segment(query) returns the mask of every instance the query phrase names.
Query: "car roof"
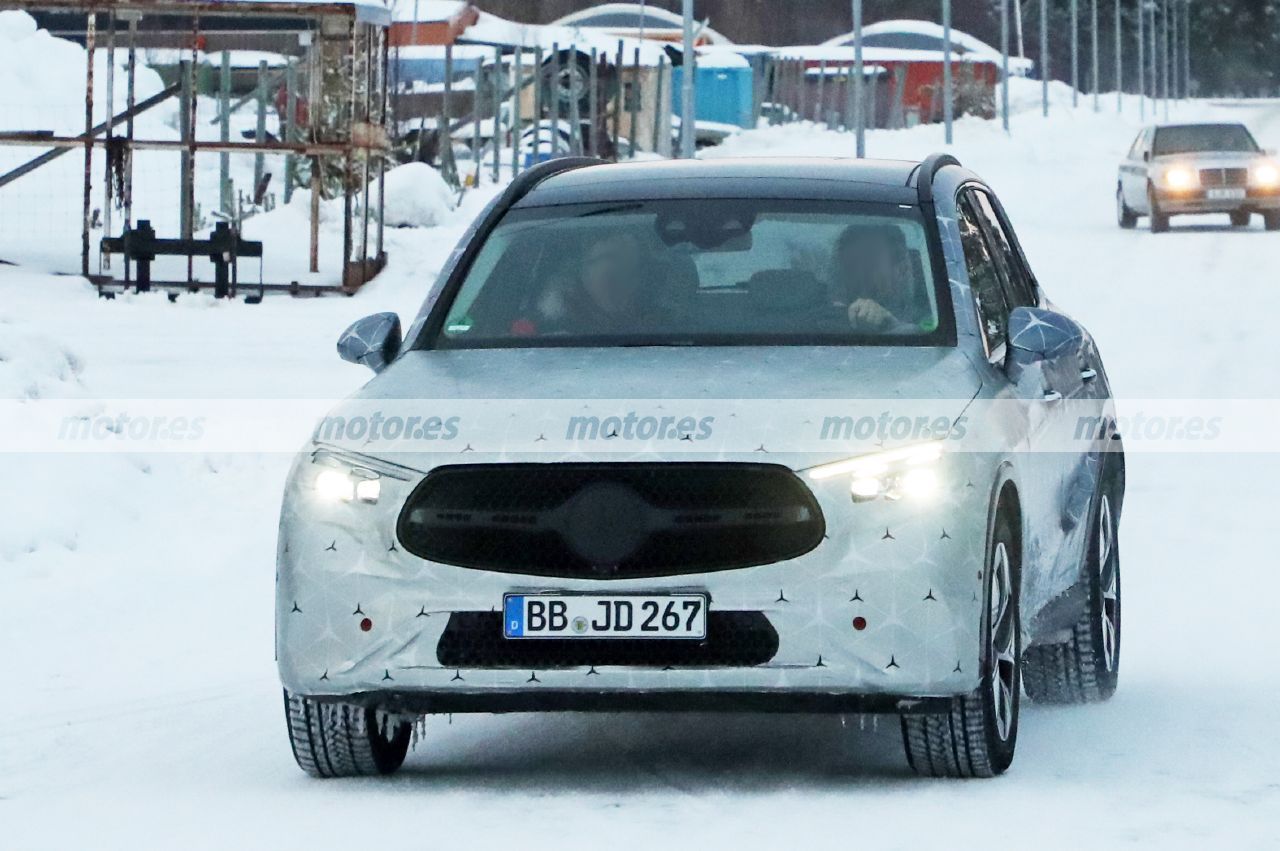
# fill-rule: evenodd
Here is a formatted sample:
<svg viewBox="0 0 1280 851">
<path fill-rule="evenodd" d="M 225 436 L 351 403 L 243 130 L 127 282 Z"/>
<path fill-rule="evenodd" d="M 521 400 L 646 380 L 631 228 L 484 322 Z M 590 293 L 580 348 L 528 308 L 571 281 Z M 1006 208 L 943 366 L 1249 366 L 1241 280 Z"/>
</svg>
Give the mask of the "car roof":
<svg viewBox="0 0 1280 851">
<path fill-rule="evenodd" d="M 859 201 L 916 205 L 919 199 L 911 180 L 920 163 L 912 161 L 839 158 L 735 158 L 727 159 L 636 162 L 590 165 L 559 172 L 539 182 L 516 204 L 518 208 L 615 201 L 702 198 L 752 198 Z"/>
<path fill-rule="evenodd" d="M 1247 128 L 1243 122 L 1231 121 L 1206 121 L 1204 122 L 1176 122 L 1162 123 L 1151 125 L 1151 129 L 1167 129 L 1189 127 L 1243 127 Z"/>
</svg>

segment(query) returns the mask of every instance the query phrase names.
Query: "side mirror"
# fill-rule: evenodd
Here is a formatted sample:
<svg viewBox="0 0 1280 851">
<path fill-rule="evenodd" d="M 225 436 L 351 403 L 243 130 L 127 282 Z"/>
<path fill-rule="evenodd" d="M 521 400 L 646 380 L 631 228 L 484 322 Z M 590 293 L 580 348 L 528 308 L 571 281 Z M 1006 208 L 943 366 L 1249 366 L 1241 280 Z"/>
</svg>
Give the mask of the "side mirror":
<svg viewBox="0 0 1280 851">
<path fill-rule="evenodd" d="M 1150 162 L 1151 158 L 1151 154 L 1150 150 L 1144 150 L 1142 156 L 1143 160 L 1146 162 Z"/>
<path fill-rule="evenodd" d="M 337 344 L 338 355 L 345 361 L 364 365 L 378 373 L 391 362 L 399 352 L 402 342 L 401 322 L 397 314 L 389 312 L 370 315 L 358 320 L 347 328 L 340 337 Z"/>
<path fill-rule="evenodd" d="M 1020 306 L 1010 312 L 1008 321 L 1009 363 L 1017 367 L 1026 367 L 1043 361 L 1055 359 L 1080 348 L 1084 338 L 1082 328 L 1068 317 L 1050 310 L 1032 307 Z"/>
</svg>

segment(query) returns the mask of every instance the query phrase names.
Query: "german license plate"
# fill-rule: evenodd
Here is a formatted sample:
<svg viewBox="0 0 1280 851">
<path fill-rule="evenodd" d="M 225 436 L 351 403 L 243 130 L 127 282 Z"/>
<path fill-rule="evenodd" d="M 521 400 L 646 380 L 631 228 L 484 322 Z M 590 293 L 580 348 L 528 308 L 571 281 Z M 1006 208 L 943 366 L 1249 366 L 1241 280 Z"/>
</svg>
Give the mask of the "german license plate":
<svg viewBox="0 0 1280 851">
<path fill-rule="evenodd" d="M 1246 190 L 1243 188 L 1211 188 L 1207 190 L 1207 198 L 1211 200 L 1243 200 L 1246 196 Z"/>
<path fill-rule="evenodd" d="M 575 639 L 627 638 L 632 639 L 705 639 L 708 599 L 704 594 L 632 595 L 506 594 L 504 598 L 504 637 L 511 639 L 548 638 Z"/>
</svg>

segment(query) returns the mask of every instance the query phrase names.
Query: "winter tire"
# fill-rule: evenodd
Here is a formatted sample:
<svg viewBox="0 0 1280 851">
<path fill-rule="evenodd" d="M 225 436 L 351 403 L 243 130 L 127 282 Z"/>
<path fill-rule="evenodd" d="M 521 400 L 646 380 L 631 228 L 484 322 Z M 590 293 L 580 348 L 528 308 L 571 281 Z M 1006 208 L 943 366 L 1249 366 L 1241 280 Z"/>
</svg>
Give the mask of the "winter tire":
<svg viewBox="0 0 1280 851">
<path fill-rule="evenodd" d="M 1029 647 L 1023 658 L 1023 681 L 1028 697 L 1042 703 L 1079 703 L 1106 700 L 1114 694 L 1118 681 L 1121 628 L 1120 564 L 1117 537 L 1118 522 L 1117 505 L 1109 490 L 1104 489 L 1099 498 L 1093 521 L 1085 567 L 1088 574 L 1088 605 L 1085 613 L 1072 628 L 1069 638 L 1060 642 Z"/>
<path fill-rule="evenodd" d="M 1126 205 L 1121 188 L 1117 187 L 1116 195 L 1117 221 L 1120 228 L 1127 229 L 1133 229 L 1137 222 L 1137 215 Z"/>
<path fill-rule="evenodd" d="M 951 709 L 946 713 L 902 715 L 901 723 L 908 764 L 917 774 L 934 777 L 992 777 L 1003 773 L 1011 764 L 1016 744 L 1019 709 L 1020 678 L 1018 660 L 1020 653 L 1019 579 L 1020 553 L 1008 513 L 1001 511 L 994 524 L 987 560 L 982 656 L 983 675 L 980 688 L 972 694 L 954 699 Z"/>
<path fill-rule="evenodd" d="M 1263 214 L 1265 230 L 1272 231 L 1280 230 L 1280 211 L 1268 211 Z"/>
<path fill-rule="evenodd" d="M 284 696 L 286 719 L 294 758 L 301 769 L 311 775 L 323 778 L 380 775 L 393 773 L 403 764 L 409 746 L 412 728 L 409 722 L 379 712 L 375 709 L 345 703 L 325 702 L 290 694 L 286 689 Z"/>
<path fill-rule="evenodd" d="M 1250 224 L 1251 214 L 1247 211 L 1234 211 L 1229 214 L 1232 227 L 1246 227 Z"/>
</svg>

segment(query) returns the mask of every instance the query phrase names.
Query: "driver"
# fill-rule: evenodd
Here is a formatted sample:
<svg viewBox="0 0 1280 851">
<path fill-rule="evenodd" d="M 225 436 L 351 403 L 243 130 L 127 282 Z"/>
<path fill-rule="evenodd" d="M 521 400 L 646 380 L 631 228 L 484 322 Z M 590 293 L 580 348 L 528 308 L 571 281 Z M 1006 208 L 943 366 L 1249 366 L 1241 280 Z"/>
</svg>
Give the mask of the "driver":
<svg viewBox="0 0 1280 851">
<path fill-rule="evenodd" d="M 887 334 L 911 333 L 917 330 L 909 315 L 914 306 L 910 294 L 912 290 L 912 274 L 905 239 L 900 227 L 886 225 L 851 225 L 840 234 L 835 245 L 833 279 L 835 305 L 846 310 L 849 323 L 857 332 Z"/>
<path fill-rule="evenodd" d="M 590 335 L 626 331 L 636 327 L 645 311 L 641 299 L 641 272 L 643 253 L 639 242 L 634 235 L 624 232 L 610 232 L 598 236 L 588 242 L 572 281 L 566 289 L 556 322 L 557 330 L 577 335 Z"/>
</svg>

